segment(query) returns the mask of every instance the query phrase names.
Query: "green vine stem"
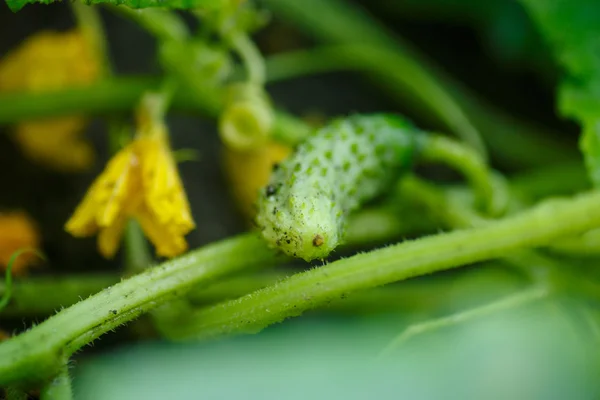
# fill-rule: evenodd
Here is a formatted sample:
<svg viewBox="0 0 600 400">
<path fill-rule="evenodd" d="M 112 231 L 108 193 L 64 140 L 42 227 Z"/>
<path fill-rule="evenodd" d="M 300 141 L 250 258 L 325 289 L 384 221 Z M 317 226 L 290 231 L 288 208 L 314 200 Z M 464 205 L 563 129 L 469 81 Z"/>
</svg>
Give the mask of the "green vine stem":
<svg viewBox="0 0 600 400">
<path fill-rule="evenodd" d="M 479 214 L 465 201 L 454 201 L 442 190 L 433 184 L 423 180 L 413 175 L 408 175 L 398 183 L 398 195 L 416 203 L 424 205 L 429 215 L 436 221 L 444 227 L 449 228 L 465 228 L 484 225 L 488 221 Z"/>
<path fill-rule="evenodd" d="M 484 295 L 488 299 L 507 290 L 515 290 L 522 286 L 521 277 L 500 264 L 489 263 L 480 267 L 475 271 L 468 271 L 439 279 L 433 276 L 422 280 L 411 280 L 388 286 L 355 293 L 342 300 L 333 302 L 323 311 L 338 313 L 378 313 L 398 310 L 419 312 L 443 308 L 450 304 L 463 303 L 473 300 L 471 292 L 458 290 L 462 287 L 481 287 L 488 282 L 494 282 L 494 287 L 501 286 L 500 293 L 487 289 Z M 120 275 L 106 275 L 101 276 L 80 275 L 63 277 L 33 277 L 16 283 L 12 303 L 0 316 L 8 318 L 39 317 L 51 314 L 63 307 L 67 307 L 120 281 Z M 245 274 L 221 280 L 208 286 L 201 284 L 191 289 L 186 297 L 192 306 L 205 306 L 240 297 L 251 292 L 264 288 L 288 277 L 290 272 L 268 270 L 250 275 Z M 44 298 L 44 302 L 40 303 L 38 298 Z"/>
<path fill-rule="evenodd" d="M 164 263 L 123 281 L 73 306 L 62 311 L 26 332 L 0 344 L 0 386 L 23 381 L 40 382 L 56 373 L 71 354 L 106 332 L 165 302 L 182 295 L 193 286 L 203 282 L 207 283 L 222 276 L 256 265 L 266 266 L 275 263 L 279 258 L 263 244 L 261 240 L 253 235 L 244 235 L 216 243 L 191 252 L 184 256 Z"/>
<path fill-rule="evenodd" d="M 427 189 L 423 189 L 422 182 L 416 184 L 410 176 L 400 182 L 401 190 L 392 198 L 393 208 L 388 206 L 364 209 L 351 216 L 347 232 L 346 246 L 359 246 L 384 242 L 407 235 L 435 232 L 439 226 L 439 221 L 448 221 L 450 226 L 464 226 L 465 221 L 471 221 L 478 216 L 465 208 L 449 207 L 438 194 L 429 195 L 429 208 L 445 214 L 427 219 L 427 213 L 415 212 L 415 208 L 410 206 L 407 198 L 412 197 L 421 204 L 432 190 L 439 192 L 429 184 Z M 68 306 L 119 281 L 119 276 L 110 274 L 87 274 L 83 275 L 46 278 L 48 277 L 32 277 L 14 282 L 14 288 L 10 303 L 0 314 L 4 317 L 49 315 L 57 309 Z M 538 200 L 551 194 L 569 195 L 585 189 L 589 185 L 581 162 L 540 168 L 512 176 L 510 181 L 511 191 L 529 199 Z M 246 286 L 247 290 L 235 290 L 237 283 L 224 281 L 223 286 L 212 295 L 207 287 L 207 301 L 221 300 L 229 295 L 236 297 L 258 288 L 254 285 Z M 581 243 L 573 240 L 561 239 L 560 244 L 574 243 L 581 249 Z M 0 281 L 0 297 L 5 293 L 5 285 Z M 225 286 L 233 285 L 231 291 L 227 291 Z M 195 291 L 202 297 L 204 290 Z M 47 299 L 42 303 L 38 302 L 39 298 Z M 248 285 L 247 277 L 241 279 Z M 139 265 L 147 263 L 143 260 Z"/>
<path fill-rule="evenodd" d="M 480 317 L 507 310 L 547 297 L 550 292 L 548 287 L 541 285 L 522 290 L 496 301 L 451 315 L 411 325 L 399 335 L 380 353 L 379 358 L 384 358 L 391 355 L 408 341 L 416 336 L 443 328 L 457 325 Z"/>
<path fill-rule="evenodd" d="M 263 86 L 266 80 L 265 62 L 262 55 L 252 40 L 244 33 L 236 33 L 230 39 L 234 48 L 242 60 L 244 66 L 248 76 L 247 81 L 259 87 Z"/>
<path fill-rule="evenodd" d="M 514 250 L 545 245 L 558 238 L 576 234 L 600 224 L 600 209 L 597 205 L 600 200 L 600 193 L 581 194 L 570 200 L 550 200 L 520 214 L 476 228 L 436 235 L 402 243 L 337 261 L 293 276 L 282 282 L 241 298 L 196 311 L 186 316 L 186 324 L 172 327 L 169 337 L 177 340 L 205 338 L 237 333 L 255 333 L 270 325 L 327 303 L 348 293 L 443 270 L 449 269 L 480 261 L 501 257 Z"/>
<path fill-rule="evenodd" d="M 450 129 L 460 135 L 463 140 L 471 145 L 486 159 L 485 146 L 479 135 L 479 133 L 458 103 L 453 99 L 449 91 L 444 88 L 423 59 L 397 38 L 393 38 L 356 6 L 340 0 L 307 0 L 300 2 L 293 0 L 266 0 L 265 4 L 274 12 L 301 26 L 303 30 L 323 41 L 341 44 L 348 43 L 356 43 L 389 50 L 391 64 L 387 64 L 388 69 L 402 70 L 394 82 L 403 86 L 401 92 L 411 96 L 411 102 L 420 105 L 422 110 L 427 110 L 443 121 Z M 386 81 L 389 74 L 384 74 Z"/>
<path fill-rule="evenodd" d="M 441 135 L 429 135 L 425 137 L 421 155 L 422 159 L 429 162 L 443 162 L 463 173 L 468 180 L 473 189 L 479 207 L 489 214 L 497 214 L 501 212 L 501 203 L 495 199 L 492 177 L 485 162 L 478 155 L 469 148 L 462 145 Z"/>
<path fill-rule="evenodd" d="M 591 189 L 591 185 L 584 165 L 581 159 L 575 161 L 560 163 L 556 163 L 540 168 L 531 169 L 514 175 L 510 177 L 510 186 L 514 194 L 525 198 L 531 201 L 536 201 L 548 196 L 571 195 L 578 192 Z"/>
<path fill-rule="evenodd" d="M 22 120 L 34 119 L 79 113 L 91 115 L 102 115 L 121 112 L 131 109 L 146 91 L 158 88 L 162 83 L 162 77 L 142 77 L 138 76 L 107 79 L 85 87 L 40 93 L 21 93 L 5 94 L 0 96 L 0 124 L 16 123 Z M 481 130 L 495 155 L 505 163 L 515 166 L 532 166 L 570 162 L 577 157 L 577 150 L 550 139 L 552 135 L 536 127 L 523 123 L 496 110 L 491 110 L 478 100 L 471 103 L 478 108 L 470 114 L 482 120 Z M 200 99 L 197 93 L 193 93 L 185 87 L 180 87 L 173 99 L 172 110 L 188 113 L 199 112 L 215 118 L 223 107 L 224 92 L 217 91 Z M 285 113 L 277 112 L 274 119 L 273 135 L 276 139 L 293 144 L 297 143 L 309 134 L 311 130 L 302 121 Z M 306 53 L 311 59 L 322 60 L 336 53 L 328 50 L 321 53 Z M 276 57 L 285 57 L 289 55 L 279 55 L 266 60 L 268 67 Z M 571 182 L 582 182 L 581 178 Z M 340 65 L 353 65 L 347 62 Z M 376 65 L 386 65 L 380 62 Z"/>
<path fill-rule="evenodd" d="M 508 166 L 535 166 L 575 160 L 579 158 L 576 146 L 567 146 L 554 138 L 558 136 L 546 128 L 520 120 L 504 112 L 447 78 L 436 76 L 438 80 L 443 81 L 447 89 L 470 117 L 488 146 L 492 155 Z M 410 65 L 404 66 L 406 59 L 398 57 L 388 49 L 353 43 L 354 44 L 324 45 L 308 50 L 297 50 L 271 56 L 266 59 L 267 73 L 267 83 L 274 83 L 304 75 L 336 71 L 358 71 L 366 73 L 371 78 L 379 82 L 381 87 L 400 102 L 406 104 L 406 96 L 403 82 L 413 73 Z M 322 23 L 315 20 L 315 24 Z"/>
<path fill-rule="evenodd" d="M 415 201 L 425 205 L 434 218 L 446 226 L 455 229 L 470 227 L 479 227 L 491 224 L 493 222 L 478 215 L 462 200 L 464 196 L 456 196 L 456 191 L 443 192 L 438 188 L 413 176 L 409 176 L 400 183 L 400 196 L 410 197 Z M 503 256 L 502 260 L 526 273 L 534 284 L 545 285 L 553 290 L 559 287 L 563 289 L 571 289 L 576 288 L 575 293 L 580 292 L 591 298 L 598 298 L 598 285 L 591 281 L 579 272 L 573 272 L 573 268 L 562 268 L 562 264 L 541 253 L 531 249 L 519 251 Z M 556 251 L 563 243 L 570 243 L 577 242 L 580 238 L 598 231 L 598 229 L 584 232 L 579 237 L 562 237 L 548 244 L 550 250 Z M 580 246 L 586 244 L 579 242 Z"/>
<path fill-rule="evenodd" d="M 286 113 L 280 112 L 276 112 L 274 116 L 274 122 L 271 134 L 275 140 L 294 146 L 299 143 L 312 133 L 313 129 L 303 121 Z"/>
<path fill-rule="evenodd" d="M 144 235 L 138 222 L 134 220 L 130 220 L 127 225 L 124 239 L 125 251 L 124 258 L 125 256 L 125 269 L 127 274 L 134 274 L 142 271 L 149 267 L 153 264 L 153 260 L 146 237 Z"/>
<path fill-rule="evenodd" d="M 409 176 L 401 181 L 398 197 L 409 198 L 418 203 L 426 204 L 432 219 L 438 221 L 451 228 L 460 228 L 480 225 L 489 222 L 467 206 L 461 189 L 457 189 L 450 193 L 445 194 L 438 188 L 413 176 Z M 586 256 L 596 256 L 600 254 L 600 229 L 595 229 L 576 236 L 564 238 L 550 245 L 549 249 L 554 252 L 567 255 Z M 517 195 L 533 198 L 552 192 L 563 194 L 572 194 L 582 182 L 578 182 L 575 175 L 575 182 L 568 180 L 561 184 L 560 179 L 546 184 L 525 188 L 524 184 L 530 181 L 530 177 L 524 174 L 521 182 L 517 179 L 511 191 L 517 190 Z M 547 176 L 536 172 L 533 176 Z M 561 172 L 551 168 L 549 172 Z M 502 191 L 496 189 L 497 193 Z M 524 264 L 519 262 L 515 263 Z"/>
<path fill-rule="evenodd" d="M 519 215 L 478 228 L 434 236 L 359 255 L 299 274 L 271 287 L 236 300 L 220 304 L 189 316 L 190 324 L 180 329 L 179 338 L 192 329 L 195 336 L 207 337 L 227 333 L 255 332 L 270 324 L 301 313 L 350 292 L 491 258 L 500 257 L 514 249 L 543 245 L 558 238 L 583 232 L 600 224 L 599 193 L 587 193 L 569 200 L 551 200 Z M 61 367 L 64 358 L 107 331 L 166 301 L 179 295 L 193 284 L 242 269 L 248 265 L 275 261 L 275 257 L 255 236 L 243 236 L 215 244 L 176 260 L 163 264 L 122 282 L 63 311 L 27 332 L 0 345 L 0 384 L 11 384 L 21 380 L 42 380 L 50 376 Z M 240 254 L 247 255 L 242 262 Z"/>
<path fill-rule="evenodd" d="M 128 111 L 135 107 L 142 95 L 147 91 L 159 88 L 164 80 L 160 77 L 124 77 L 108 79 L 83 87 L 71 88 L 58 91 L 52 91 L 36 93 L 19 92 L 0 96 L 0 123 L 14 123 L 24 120 L 67 115 L 76 113 L 81 114 L 97 115 Z M 188 111 L 202 109 L 204 104 L 197 102 L 192 94 L 183 90 L 178 93 L 174 100 L 178 107 Z M 218 96 L 213 101 L 212 108 L 218 108 Z"/>
<path fill-rule="evenodd" d="M 34 248 L 25 248 L 18 250 L 12 254 L 7 264 L 5 273 L 5 277 L 4 290 L 0 299 L 0 311 L 2 311 L 11 301 L 13 281 L 12 280 L 12 268 L 18 257 L 24 253 L 28 253 L 29 252 L 34 254 L 42 260 L 46 260 L 45 256 L 38 250 Z"/>
<path fill-rule="evenodd" d="M 444 221 L 451 226 L 465 226 L 466 221 L 472 221 L 479 217 L 466 208 L 449 207 L 435 188 L 407 177 L 400 184 L 401 189 L 395 197 L 402 198 L 405 202 L 394 200 L 394 207 L 372 208 L 362 210 L 351 216 L 345 244 L 349 246 L 363 246 L 367 244 L 382 243 L 405 235 L 422 234 L 435 232 L 439 225 L 435 220 Z M 56 310 L 70 305 L 107 287 L 118 282 L 121 277 L 111 274 L 88 274 L 75 276 L 53 277 L 34 277 L 16 281 L 10 303 L 0 313 L 2 317 L 50 315 Z M 191 291 L 189 295 L 199 303 L 211 303 L 228 298 L 238 297 L 267 285 L 271 280 L 261 275 L 254 277 L 242 277 L 229 279 L 209 287 Z M 552 176 L 566 176 L 565 179 L 552 180 L 541 188 L 535 185 L 529 185 L 530 177 L 544 174 L 546 169 L 515 176 L 511 181 L 511 186 L 516 186 L 519 192 L 529 197 L 542 197 L 548 193 L 557 192 L 569 194 L 585 187 L 572 188 L 574 180 L 566 178 L 570 176 L 571 166 L 567 165 L 564 171 L 559 168 L 551 168 Z M 427 218 L 427 213 L 415 212 L 415 208 L 404 204 L 410 195 L 420 202 L 428 202 L 428 207 L 444 213 L 434 218 Z M 131 264 L 145 267 L 151 264 L 151 258 L 133 251 L 132 255 L 137 260 Z M 0 283 L 0 297 L 7 291 L 4 284 Z M 560 244 L 567 243 L 567 239 L 561 239 Z M 44 298 L 45 302 L 39 303 L 38 298 Z M 127 235 L 132 233 L 128 230 Z M 139 229 L 135 227 L 128 229 Z"/>
<path fill-rule="evenodd" d="M 89 115 L 104 115 L 129 110 L 135 106 L 144 93 L 160 88 L 164 81 L 162 78 L 148 77 L 122 77 L 109 79 L 84 87 L 38 93 L 19 93 L 0 95 L 0 124 L 16 123 L 22 120 L 27 120 L 81 113 Z M 181 111 L 185 113 L 199 113 L 212 117 L 218 116 L 224 104 L 224 91 L 215 89 L 212 93 L 207 91 L 201 96 L 188 88 L 180 85 L 171 102 L 171 110 Z M 276 111 L 273 128 L 279 140 L 294 144 L 306 137 L 311 131 L 309 127 L 299 119 L 281 111 Z"/>
<path fill-rule="evenodd" d="M 68 363 L 65 361 L 59 372 L 52 380 L 42 387 L 40 394 L 40 400 L 71 400 L 73 397 L 71 379 L 68 369 Z"/>
<path fill-rule="evenodd" d="M 78 28 L 82 30 L 88 41 L 95 51 L 104 77 L 110 74 L 112 69 L 111 63 L 108 52 L 108 46 L 105 35 L 102 21 L 97 8 L 86 6 L 79 2 L 72 2 L 71 7 L 77 21 Z"/>
<path fill-rule="evenodd" d="M 135 22 L 156 37 L 162 40 L 172 40 L 181 41 L 189 38 L 189 32 L 187 26 L 177 14 L 166 9 L 152 9 L 136 10 L 126 7 L 121 7 L 113 5 L 106 5 L 107 8 L 116 14 L 121 15 Z"/>
<path fill-rule="evenodd" d="M 15 93 L 0 96 L 0 123 L 13 123 L 23 120 L 82 113 L 92 115 L 106 114 L 125 111 L 132 108 L 144 92 L 155 89 L 161 85 L 162 77 L 138 77 L 111 78 L 86 87 L 42 93 Z M 495 155 L 505 163 L 512 166 L 532 166 L 569 161 L 578 157 L 577 150 L 551 139 L 555 136 L 536 126 L 522 122 L 502 113 L 469 94 L 456 92 L 459 99 L 463 99 L 470 114 L 475 119 Z M 293 52 L 267 58 L 268 80 L 285 70 L 290 74 L 279 78 L 291 78 L 302 72 L 309 74 L 315 65 L 324 65 L 323 70 L 355 68 L 369 60 L 374 72 L 380 67 L 391 66 L 395 75 L 399 67 L 385 59 L 387 51 L 358 45 L 319 48 L 314 50 Z M 173 100 L 172 109 L 185 112 L 200 112 L 213 117 L 218 115 L 223 105 L 224 93 L 217 91 L 201 97 L 184 87 L 178 90 Z M 273 134 L 275 138 L 294 144 L 311 132 L 304 123 L 288 114 L 279 112 L 275 116 Z M 386 87 L 392 87 L 396 79 L 390 76 L 386 79 Z M 402 90 L 393 90 L 400 95 Z"/>
<path fill-rule="evenodd" d="M 0 312 L 0 318 L 42 316 L 51 314 L 58 309 L 69 306 L 84 298 L 96 293 L 109 286 L 119 282 L 120 276 L 113 274 L 88 274 L 60 277 L 38 277 L 34 276 L 14 282 L 11 300 L 5 309 Z M 0 284 L 0 296 L 6 292 L 6 285 Z M 39 299 L 44 299 L 43 303 Z"/>
<path fill-rule="evenodd" d="M 119 281 L 119 276 L 110 274 L 88 274 L 84 275 L 48 278 L 46 277 L 33 277 L 15 282 L 11 300 L 6 308 L 0 311 L 0 316 L 35 316 L 48 315 L 57 309 L 76 303 L 80 298 L 89 296 Z M 345 245 L 350 247 L 376 244 L 395 239 L 404 235 L 433 232 L 438 226 L 435 222 L 415 213 L 409 205 L 393 199 L 393 204 L 361 210 L 350 217 L 346 241 Z M 132 221 L 127 229 L 125 239 L 125 254 L 126 272 L 130 274 L 141 271 L 152 264 L 147 242 L 139 230 L 138 224 Z M 218 285 L 221 289 L 204 288 L 191 291 L 192 296 L 196 293 L 205 300 L 217 301 L 226 298 L 228 293 L 235 293 L 237 297 L 259 288 L 257 280 L 266 286 L 263 278 L 240 277 L 240 281 L 235 279 L 226 281 Z M 7 286 L 0 281 L 0 296 L 7 292 Z M 38 298 L 45 298 L 44 302 L 40 303 Z M 402 219 L 397 217 L 403 215 Z"/>
<path fill-rule="evenodd" d="M 600 255 L 600 230 L 595 229 L 584 233 L 576 237 L 568 238 L 562 240 L 552 246 L 551 250 L 555 252 L 568 255 L 585 256 L 590 256 L 594 257 Z"/>
</svg>

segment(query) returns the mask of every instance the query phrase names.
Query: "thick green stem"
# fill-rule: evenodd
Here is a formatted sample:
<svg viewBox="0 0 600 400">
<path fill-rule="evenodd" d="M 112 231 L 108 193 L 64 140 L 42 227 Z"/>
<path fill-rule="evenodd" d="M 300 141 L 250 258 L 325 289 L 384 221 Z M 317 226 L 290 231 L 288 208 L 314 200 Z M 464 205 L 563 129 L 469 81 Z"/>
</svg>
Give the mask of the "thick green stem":
<svg viewBox="0 0 600 400">
<path fill-rule="evenodd" d="M 0 95 L 0 124 L 16 123 L 20 121 L 75 114 L 100 115 L 128 111 L 135 107 L 142 95 L 148 91 L 159 89 L 165 80 L 160 77 L 126 77 L 109 79 L 84 87 L 37 93 L 19 93 Z M 192 92 L 189 88 L 179 87 L 172 100 L 171 109 L 191 113 L 200 113 L 214 118 L 218 116 L 223 105 L 224 94 L 221 90 L 202 94 Z M 306 137 L 311 131 L 305 123 L 289 114 L 282 112 L 276 112 L 274 123 L 274 134 L 282 141 L 294 144 Z"/>
<path fill-rule="evenodd" d="M 421 277 L 417 279 L 412 279 L 394 284 L 353 293 L 342 299 L 333 301 L 323 310 L 328 310 L 355 315 L 362 313 L 371 314 L 394 313 L 400 313 L 404 316 L 411 314 L 419 316 L 451 312 L 458 307 L 472 306 L 484 302 L 492 301 L 499 296 L 506 295 L 524 287 L 524 283 L 522 277 L 499 263 L 490 262 L 480 266 L 475 270 L 454 271 L 451 275 Z M 476 291 L 472 288 L 482 288 Z"/>
<path fill-rule="evenodd" d="M 235 333 L 255 333 L 270 325 L 327 303 L 348 293 L 443 270 L 454 268 L 479 261 L 501 257 L 514 250 L 545 245 L 558 238 L 585 231 L 600 224 L 600 193 L 587 193 L 569 200 L 556 200 L 545 202 L 526 212 L 481 227 L 432 236 L 399 244 L 337 261 L 294 276 L 278 284 L 235 300 L 226 302 L 188 315 L 185 326 L 175 327 L 170 337 L 177 339 L 206 338 Z"/>
<path fill-rule="evenodd" d="M 0 310 L 0 317 L 27 317 L 48 315 L 61 308 L 66 307 L 119 281 L 119 276 L 110 274 L 55 277 L 34 277 L 16 281 L 10 301 L 5 309 Z M 361 246 L 392 240 L 403 235 L 432 232 L 437 228 L 437 224 L 417 213 L 408 205 L 396 201 L 392 204 L 381 207 L 362 210 L 350 216 L 347 232 L 345 246 Z M 231 297 L 238 297 L 258 288 L 266 286 L 265 278 L 261 275 L 254 277 L 247 276 L 225 281 L 209 288 L 194 291 L 190 294 L 212 302 Z M 132 220 L 126 231 L 125 244 L 125 257 L 126 273 L 132 274 L 143 270 L 152 265 L 153 260 L 148 250 L 148 244 L 136 222 Z M 0 298 L 6 293 L 6 285 L 0 282 Z M 257 283 L 263 286 L 257 287 Z M 44 301 L 40 302 L 41 297 Z"/>
<path fill-rule="evenodd" d="M 466 204 L 453 196 L 443 192 L 434 186 L 416 178 L 409 176 L 400 183 L 400 192 L 405 196 L 409 196 L 415 201 L 424 204 L 432 215 L 445 226 L 456 229 L 468 227 L 479 227 L 493 223 L 493 221 L 483 218 L 475 212 Z M 597 285 L 585 277 L 568 269 L 562 268 L 562 265 L 551 258 L 533 250 L 529 249 L 507 254 L 502 257 L 503 261 L 523 271 L 529 276 L 531 281 L 539 285 L 545 285 L 549 287 L 568 286 L 591 298 L 597 298 Z M 594 236 L 598 237 L 598 229 L 584 232 L 578 237 L 561 237 L 549 245 L 552 250 L 557 250 L 566 244 L 564 250 L 570 249 L 585 252 L 585 248 L 594 248 Z M 587 235 L 591 235 L 589 244 L 583 240 Z"/>
<path fill-rule="evenodd" d="M 77 114 L 95 115 L 126 111 L 134 107 L 144 93 L 148 90 L 160 87 L 163 79 L 152 77 L 128 77 L 122 78 L 107 79 L 89 86 L 37 93 L 21 93 L 3 94 L 0 98 L 0 123 L 14 123 L 23 120 Z M 201 105 L 196 103 L 191 95 L 183 91 L 175 100 L 176 104 L 188 110 L 196 109 Z"/>
<path fill-rule="evenodd" d="M 0 344 L 0 385 L 6 385 L 25 380 L 39 382 L 51 376 L 61 368 L 64 359 L 79 348 L 104 333 L 165 302 L 182 295 L 194 285 L 209 282 L 224 275 L 239 271 L 252 265 L 260 265 L 264 267 L 275 262 L 277 258 L 256 235 L 244 235 L 207 246 L 184 256 L 162 264 L 121 282 L 57 314 L 26 332 Z"/>
<path fill-rule="evenodd" d="M 439 189 L 409 176 L 402 180 L 400 186 L 401 190 L 393 199 L 401 197 L 402 201 L 393 200 L 395 205 L 362 210 L 351 216 L 347 232 L 346 245 L 353 246 L 384 242 L 409 234 L 436 232 L 441 220 L 449 227 L 464 227 L 483 222 L 482 218 L 467 207 L 449 206 L 445 197 L 441 195 Z M 15 281 L 10 304 L 0 312 L 0 316 L 5 318 L 20 317 L 31 317 L 49 315 L 58 309 L 69 306 L 119 281 L 119 276 L 110 274 L 55 277 L 35 277 Z M 229 298 L 238 297 L 266 285 L 263 275 L 254 277 L 240 277 L 193 291 L 189 294 L 200 303 L 210 303 Z M 562 173 L 560 168 L 553 168 L 548 173 L 564 175 L 566 179 L 551 180 L 541 188 L 533 184 L 529 176 L 547 175 L 545 169 L 533 171 L 524 175 L 516 175 L 511 181 L 512 186 L 516 186 L 519 192 L 529 197 L 539 198 L 553 192 L 569 194 L 576 190 L 572 179 L 567 179 L 571 167 L 567 165 L 566 173 Z M 427 209 L 435 211 L 435 216 L 427 219 L 428 213 L 416 212 L 414 207 L 408 205 L 407 201 L 410 196 L 415 202 L 427 204 Z M 151 258 L 137 257 L 135 264 L 144 267 L 151 263 Z M 568 243 L 582 244 L 574 238 L 559 240 L 558 248 Z M 5 293 L 5 286 L 0 281 L 0 297 Z M 578 173 L 583 171 L 579 164 L 574 167 Z M 579 191 L 585 187 L 576 187 Z M 590 245 L 586 249 L 591 250 Z"/>
<path fill-rule="evenodd" d="M 40 396 L 40 400 L 71 400 L 73 396 L 71 381 L 68 369 L 68 364 L 65 362 L 59 373 L 41 389 Z"/>
<path fill-rule="evenodd" d="M 97 275 L 90 275 L 59 277 L 55 276 L 49 277 L 32 277 L 14 282 L 13 291 L 9 305 L 0 312 L 0 318 L 42 316 L 51 314 L 62 307 L 67 307 L 109 286 L 119 282 L 120 276 L 111 274 Z M 5 292 L 5 286 L 0 283 L 0 296 Z"/>
<path fill-rule="evenodd" d="M 356 293 L 342 300 L 331 303 L 325 311 L 345 313 L 369 313 L 405 310 L 422 311 L 442 308 L 450 303 L 463 303 L 471 297 L 472 293 L 468 291 L 463 292 L 456 290 L 458 286 L 473 287 L 482 287 L 490 282 L 512 290 L 520 288 L 519 279 L 499 265 L 489 265 L 480 267 L 476 273 L 455 274 L 444 279 L 429 278 L 425 280 L 410 280 L 394 287 L 389 286 Z M 14 306 L 3 310 L 0 316 L 10 318 L 43 316 L 52 314 L 58 309 L 69 306 L 118 282 L 122 278 L 116 275 L 92 276 L 87 275 L 49 278 L 45 277 L 32 277 L 16 284 L 13 299 Z M 205 306 L 231 299 L 237 298 L 275 283 L 288 277 L 291 272 L 277 271 L 265 271 L 258 274 L 234 276 L 209 285 L 200 285 L 191 289 L 186 298 L 192 306 Z M 487 300 L 496 293 L 488 287 L 485 294 Z M 466 300 L 448 300 L 455 296 L 464 297 Z M 45 302 L 39 302 L 42 297 Z"/>
<path fill-rule="evenodd" d="M 590 256 L 597 257 L 600 253 L 600 230 L 596 229 L 583 233 L 579 236 L 570 238 L 566 238 L 556 243 L 552 248 L 553 251 L 559 253 L 576 256 Z"/>
</svg>

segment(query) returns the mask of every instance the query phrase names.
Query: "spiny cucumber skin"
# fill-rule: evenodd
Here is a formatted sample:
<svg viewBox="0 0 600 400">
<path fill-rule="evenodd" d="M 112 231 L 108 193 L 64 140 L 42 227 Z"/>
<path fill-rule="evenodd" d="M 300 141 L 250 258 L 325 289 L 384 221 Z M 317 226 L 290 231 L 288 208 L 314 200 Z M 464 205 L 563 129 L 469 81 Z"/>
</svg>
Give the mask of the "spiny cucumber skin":
<svg viewBox="0 0 600 400">
<path fill-rule="evenodd" d="M 289 255 L 302 258 L 307 261 L 325 258 L 342 240 L 347 215 L 361 205 L 384 191 L 398 178 L 399 174 L 410 167 L 418 146 L 418 130 L 406 120 L 396 115 L 378 114 L 374 115 L 357 115 L 337 119 L 317 131 L 298 146 L 296 152 L 275 169 L 268 184 L 259 196 L 257 222 L 266 241 Z"/>
</svg>

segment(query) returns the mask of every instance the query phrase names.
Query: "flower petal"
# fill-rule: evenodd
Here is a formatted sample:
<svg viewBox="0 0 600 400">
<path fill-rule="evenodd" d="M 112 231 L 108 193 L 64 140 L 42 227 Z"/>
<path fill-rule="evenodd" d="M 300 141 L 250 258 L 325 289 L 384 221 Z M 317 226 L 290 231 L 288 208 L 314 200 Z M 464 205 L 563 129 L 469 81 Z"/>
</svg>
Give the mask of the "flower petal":
<svg viewBox="0 0 600 400">
<path fill-rule="evenodd" d="M 174 226 L 160 224 L 153 214 L 149 213 L 148 210 L 141 209 L 136 215 L 141 227 L 145 234 L 154 245 L 156 248 L 157 255 L 165 257 L 174 257 L 181 254 L 187 250 L 187 243 L 184 237 L 185 233 L 176 230 Z"/>
<path fill-rule="evenodd" d="M 129 145 L 115 155 L 109 162 L 103 172 L 94 182 L 81 203 L 76 209 L 73 215 L 66 224 L 65 229 L 74 236 L 88 236 L 93 234 L 100 228 L 105 228 L 113 224 L 123 210 L 125 203 L 134 200 L 129 197 L 131 176 L 137 160 Z"/>
<path fill-rule="evenodd" d="M 128 218 L 126 215 L 118 215 L 120 216 L 109 225 L 100 229 L 98 236 L 98 250 L 105 258 L 112 258 L 119 247 Z"/>
<path fill-rule="evenodd" d="M 144 199 L 148 210 L 160 224 L 165 224 L 176 226 L 177 231 L 186 233 L 195 228 L 195 224 L 192 217 L 189 204 L 174 159 L 166 141 L 160 140 L 158 146 L 153 146 L 151 150 L 144 154 L 142 165 L 142 173 L 144 188 Z"/>
</svg>

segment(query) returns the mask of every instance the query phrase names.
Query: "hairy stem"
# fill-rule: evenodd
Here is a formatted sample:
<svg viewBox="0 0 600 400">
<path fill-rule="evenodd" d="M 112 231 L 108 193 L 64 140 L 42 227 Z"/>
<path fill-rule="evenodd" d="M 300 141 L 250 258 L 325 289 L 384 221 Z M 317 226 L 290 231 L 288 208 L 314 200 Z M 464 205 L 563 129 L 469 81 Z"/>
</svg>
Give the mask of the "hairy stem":
<svg viewBox="0 0 600 400">
<path fill-rule="evenodd" d="M 588 193 L 576 197 L 571 200 L 555 200 L 545 202 L 523 213 L 481 227 L 422 238 L 340 260 L 293 276 L 278 284 L 235 300 L 222 303 L 187 315 L 187 323 L 174 328 L 171 337 L 175 339 L 208 338 L 227 334 L 254 333 L 269 325 L 325 304 L 348 293 L 443 270 L 454 268 L 478 261 L 501 257 L 514 250 L 545 245 L 558 238 L 578 233 L 600 224 L 600 193 Z"/>
<path fill-rule="evenodd" d="M 266 248 L 262 241 L 254 235 L 244 235 L 214 244 L 162 264 L 121 282 L 64 310 L 28 331 L 0 344 L 0 385 L 5 385 L 24 380 L 41 381 L 56 373 L 71 353 L 107 331 L 167 301 L 180 296 L 193 286 L 202 282 L 206 283 L 225 275 L 255 265 L 267 266 L 278 260 L 274 253 Z"/>
<path fill-rule="evenodd" d="M 467 287 L 482 286 L 492 281 L 503 290 L 514 290 L 522 286 L 519 277 L 501 265 L 489 264 L 472 271 L 441 278 L 432 276 L 425 279 L 407 281 L 395 286 L 387 286 L 353 294 L 342 300 L 333 302 L 324 311 L 338 313 L 377 313 L 402 310 L 422 311 L 442 308 L 451 303 L 464 303 L 473 294 L 455 289 L 463 285 Z M 45 277 L 33 277 L 16 284 L 13 299 L 17 307 L 10 307 L 0 312 L 1 317 L 28 317 L 49 315 L 62 307 L 67 307 L 119 281 L 121 276 L 115 275 L 91 276 L 87 275 L 49 278 Z M 250 275 L 246 274 L 224 279 L 207 286 L 202 284 L 191 289 L 186 296 L 191 306 L 205 306 L 240 297 L 251 292 L 264 288 L 288 277 L 292 272 L 274 271 L 264 271 Z M 488 288 L 484 294 L 487 299 L 492 297 L 496 292 Z M 451 300 L 457 296 L 462 299 Z M 45 302 L 39 302 L 42 297 Z"/>
<path fill-rule="evenodd" d="M 73 397 L 71 381 L 71 378 L 69 374 L 67 361 L 65 361 L 59 373 L 49 382 L 43 387 L 40 393 L 40 400 L 71 400 Z"/>
<path fill-rule="evenodd" d="M 51 314 L 58 309 L 69 306 L 84 298 L 89 296 L 109 286 L 119 282 L 120 278 L 117 274 L 110 274 L 96 275 L 91 274 L 82 276 L 52 277 L 32 277 L 27 279 L 17 280 L 14 284 L 12 297 L 7 307 L 0 312 L 1 318 L 39 316 Z M 5 293 L 6 287 L 0 283 L 0 294 Z"/>
</svg>

